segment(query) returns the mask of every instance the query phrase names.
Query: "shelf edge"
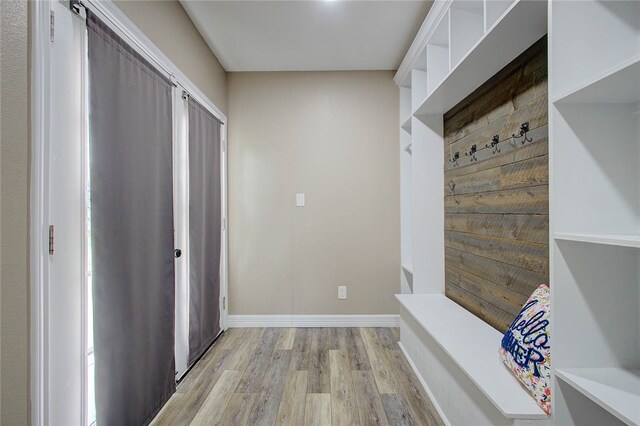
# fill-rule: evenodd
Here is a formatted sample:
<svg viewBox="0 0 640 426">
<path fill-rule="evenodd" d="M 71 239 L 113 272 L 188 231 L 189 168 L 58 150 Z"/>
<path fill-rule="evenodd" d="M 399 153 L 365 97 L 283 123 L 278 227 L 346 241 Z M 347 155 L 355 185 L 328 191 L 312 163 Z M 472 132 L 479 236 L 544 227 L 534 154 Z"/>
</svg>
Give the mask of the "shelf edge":
<svg viewBox="0 0 640 426">
<path fill-rule="evenodd" d="M 563 369 L 554 369 L 555 375 L 578 392 L 583 395 L 609 413 L 626 424 L 635 425 L 635 421 L 617 410 L 582 386 L 575 382 L 572 378 L 575 374 L 568 371 L 563 371 Z M 588 377 L 583 379 L 588 380 Z"/>
<path fill-rule="evenodd" d="M 640 235 L 633 235 L 628 239 L 617 237 L 616 239 L 616 235 L 606 234 L 585 234 L 563 233 L 554 233 L 553 236 L 554 240 L 568 241 L 588 243 L 623 247 L 640 248 Z"/>
<path fill-rule="evenodd" d="M 640 62 L 640 53 L 633 56 L 599 73 L 586 79 L 579 84 L 569 89 L 562 92 L 553 98 L 552 103 L 554 104 L 571 104 L 572 102 L 567 100 L 567 99 L 583 90 L 600 82 Z"/>
</svg>

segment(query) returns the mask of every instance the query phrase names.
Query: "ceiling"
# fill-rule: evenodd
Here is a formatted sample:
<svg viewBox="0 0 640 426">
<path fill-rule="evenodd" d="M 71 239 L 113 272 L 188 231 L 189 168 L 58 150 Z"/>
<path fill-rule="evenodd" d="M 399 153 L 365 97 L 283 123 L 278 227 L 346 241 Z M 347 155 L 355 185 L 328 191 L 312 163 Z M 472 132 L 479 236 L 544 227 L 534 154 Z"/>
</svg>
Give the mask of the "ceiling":
<svg viewBox="0 0 640 426">
<path fill-rule="evenodd" d="M 397 69 L 431 6 L 432 1 L 408 0 L 381 1 L 373 0 L 347 0 L 247 1 L 243 0 L 227 1 L 209 1 L 181 0 L 182 5 L 209 46 L 227 71 L 315 71 L 338 70 L 393 70 Z"/>
</svg>

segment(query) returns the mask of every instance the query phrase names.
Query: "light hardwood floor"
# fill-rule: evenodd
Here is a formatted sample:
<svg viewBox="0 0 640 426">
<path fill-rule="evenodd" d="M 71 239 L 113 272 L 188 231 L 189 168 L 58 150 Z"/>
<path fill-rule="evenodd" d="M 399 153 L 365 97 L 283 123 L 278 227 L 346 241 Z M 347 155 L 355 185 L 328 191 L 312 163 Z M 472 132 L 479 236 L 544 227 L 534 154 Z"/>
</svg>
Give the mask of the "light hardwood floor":
<svg viewBox="0 0 640 426">
<path fill-rule="evenodd" d="M 177 391 L 154 420 L 153 425 L 393 425 L 443 425 L 441 420 L 397 344 L 399 330 L 390 328 L 243 328 L 227 330 L 178 386 Z"/>
</svg>

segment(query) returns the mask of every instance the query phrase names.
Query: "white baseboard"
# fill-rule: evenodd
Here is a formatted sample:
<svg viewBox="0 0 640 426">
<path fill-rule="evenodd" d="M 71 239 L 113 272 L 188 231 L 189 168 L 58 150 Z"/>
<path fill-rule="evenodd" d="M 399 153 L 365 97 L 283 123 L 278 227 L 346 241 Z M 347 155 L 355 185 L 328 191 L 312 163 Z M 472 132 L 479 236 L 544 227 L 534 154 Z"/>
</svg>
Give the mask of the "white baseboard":
<svg viewBox="0 0 640 426">
<path fill-rule="evenodd" d="M 399 315 L 228 315 L 228 324 L 230 328 L 257 327 L 367 327 L 399 327 Z"/>
<path fill-rule="evenodd" d="M 427 384 L 416 367 L 413 361 L 408 354 L 402 343 L 398 342 L 400 348 L 412 369 L 419 381 L 435 408 L 443 422 L 447 426 L 451 425 L 443 411 L 439 405 L 438 402 Z"/>
</svg>

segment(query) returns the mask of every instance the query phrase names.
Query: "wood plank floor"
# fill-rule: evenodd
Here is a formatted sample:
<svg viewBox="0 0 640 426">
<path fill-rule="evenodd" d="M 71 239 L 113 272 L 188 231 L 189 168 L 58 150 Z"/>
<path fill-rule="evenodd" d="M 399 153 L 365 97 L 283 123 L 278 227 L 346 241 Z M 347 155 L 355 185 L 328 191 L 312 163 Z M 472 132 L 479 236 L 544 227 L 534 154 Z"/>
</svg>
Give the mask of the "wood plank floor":
<svg viewBox="0 0 640 426">
<path fill-rule="evenodd" d="M 179 385 L 176 392 L 155 419 L 151 425 L 353 425 L 443 425 L 441 420 L 397 344 L 399 330 L 390 328 L 240 328 L 226 331 Z"/>
</svg>

